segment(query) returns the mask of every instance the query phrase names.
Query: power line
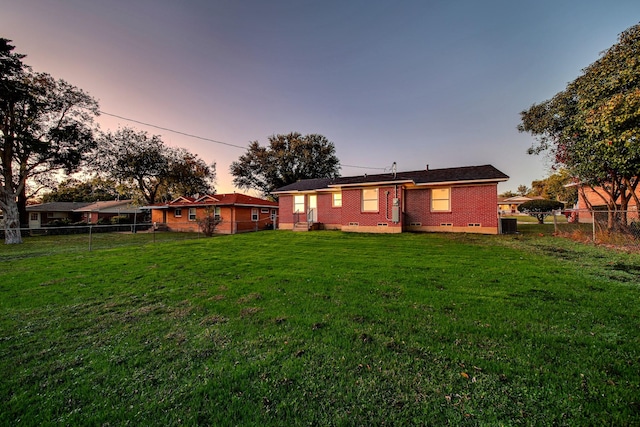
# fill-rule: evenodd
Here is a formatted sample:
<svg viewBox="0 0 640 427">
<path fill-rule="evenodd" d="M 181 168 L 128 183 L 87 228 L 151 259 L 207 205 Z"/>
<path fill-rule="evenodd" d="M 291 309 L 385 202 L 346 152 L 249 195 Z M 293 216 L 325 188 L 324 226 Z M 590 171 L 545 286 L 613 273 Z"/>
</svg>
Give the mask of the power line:
<svg viewBox="0 0 640 427">
<path fill-rule="evenodd" d="M 193 138 L 206 141 L 224 145 L 245 150 L 247 147 L 237 145 L 195 135 L 148 123 L 125 117 L 118 115 L 100 111 L 100 115 L 101 114 L 121 119 L 127 121 L 140 124 L 146 126 L 155 128 Z M 385 171 L 387 168 L 359 166 L 340 164 L 341 167 L 357 168 L 362 169 L 366 169 L 381 170 Z"/>
<path fill-rule="evenodd" d="M 388 169 L 387 168 L 371 167 L 362 166 L 358 166 L 341 164 L 339 165 L 342 167 L 357 168 L 361 169 L 365 169 L 382 170 L 384 171 Z"/>
<path fill-rule="evenodd" d="M 208 138 L 195 135 L 167 128 L 151 124 L 128 118 L 113 114 L 102 111 L 99 112 L 105 115 L 115 117 L 124 120 L 136 123 L 155 128 L 167 131 L 189 137 L 206 141 L 224 145 L 245 150 L 247 147 L 237 145 L 220 141 L 215 140 Z"/>
</svg>

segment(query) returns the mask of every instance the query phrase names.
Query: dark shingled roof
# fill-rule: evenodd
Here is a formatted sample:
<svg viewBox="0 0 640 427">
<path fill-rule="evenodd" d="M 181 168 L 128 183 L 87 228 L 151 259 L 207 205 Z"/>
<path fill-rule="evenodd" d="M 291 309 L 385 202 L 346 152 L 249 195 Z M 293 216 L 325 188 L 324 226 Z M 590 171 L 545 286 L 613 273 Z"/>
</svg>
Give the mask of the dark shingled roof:
<svg viewBox="0 0 640 427">
<path fill-rule="evenodd" d="M 82 208 L 91 204 L 86 202 L 52 202 L 46 203 L 32 205 L 28 205 L 26 208 L 27 211 L 32 212 L 70 212 L 76 209 Z"/>
<path fill-rule="evenodd" d="M 317 179 L 311 179 L 301 180 L 297 182 L 277 189 L 273 192 L 301 191 L 305 191 L 321 189 L 326 188 L 330 185 L 334 183 L 338 178 L 319 178 Z"/>
<path fill-rule="evenodd" d="M 347 177 L 302 180 L 275 190 L 274 193 L 297 191 L 305 191 L 325 189 L 331 186 L 342 186 L 377 183 L 392 183 L 411 182 L 415 184 L 446 183 L 454 182 L 459 183 L 478 181 L 495 181 L 495 182 L 507 180 L 509 177 L 491 165 L 484 165 L 480 166 L 473 166 L 403 172 L 398 172 L 395 176 L 391 173 Z"/>
</svg>

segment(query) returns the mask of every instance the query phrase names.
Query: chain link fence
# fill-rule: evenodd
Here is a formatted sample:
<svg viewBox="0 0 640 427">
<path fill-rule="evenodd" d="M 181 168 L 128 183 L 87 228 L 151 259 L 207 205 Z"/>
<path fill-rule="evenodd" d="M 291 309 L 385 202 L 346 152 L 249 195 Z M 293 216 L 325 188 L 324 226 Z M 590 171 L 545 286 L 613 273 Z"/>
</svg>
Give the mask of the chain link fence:
<svg viewBox="0 0 640 427">
<path fill-rule="evenodd" d="M 554 234 L 580 241 L 613 246 L 635 251 L 640 251 L 640 220 L 637 210 L 619 211 L 576 209 L 561 211 L 557 211 L 544 213 L 544 224 L 549 228 L 552 224 Z M 530 222 L 523 219 L 529 216 L 523 214 L 515 217 L 522 223 Z M 531 224 L 537 224 L 537 219 L 529 217 L 535 221 Z"/>
<path fill-rule="evenodd" d="M 134 224 L 109 224 L 105 225 L 91 224 L 83 224 L 48 226 L 43 226 L 36 228 L 20 228 L 23 241 L 29 245 L 38 245 L 44 249 L 50 246 L 49 250 L 53 252 L 63 252 L 67 250 L 86 250 L 105 249 L 126 246 L 136 246 L 164 242 L 197 239 L 208 237 L 201 225 L 196 222 L 173 223 L 171 228 L 159 223 L 146 222 Z M 257 224 L 253 222 L 237 222 L 229 227 L 236 232 L 246 232 L 273 229 L 273 224 Z M 224 230 L 216 230 L 213 234 L 230 234 Z M 4 240 L 4 230 L 0 227 L 0 239 Z"/>
</svg>

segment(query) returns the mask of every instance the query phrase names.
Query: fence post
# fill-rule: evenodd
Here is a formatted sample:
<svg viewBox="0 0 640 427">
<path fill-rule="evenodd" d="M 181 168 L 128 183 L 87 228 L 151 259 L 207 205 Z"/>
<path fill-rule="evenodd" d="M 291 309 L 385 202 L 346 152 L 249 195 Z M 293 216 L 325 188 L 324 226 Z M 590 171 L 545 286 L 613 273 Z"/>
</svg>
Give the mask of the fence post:
<svg viewBox="0 0 640 427">
<path fill-rule="evenodd" d="M 595 211 L 591 210 L 592 222 L 592 242 L 595 243 L 596 243 L 596 222 Z"/>
<path fill-rule="evenodd" d="M 89 228 L 89 252 L 93 251 L 92 250 L 92 226 L 90 223 Z"/>
</svg>

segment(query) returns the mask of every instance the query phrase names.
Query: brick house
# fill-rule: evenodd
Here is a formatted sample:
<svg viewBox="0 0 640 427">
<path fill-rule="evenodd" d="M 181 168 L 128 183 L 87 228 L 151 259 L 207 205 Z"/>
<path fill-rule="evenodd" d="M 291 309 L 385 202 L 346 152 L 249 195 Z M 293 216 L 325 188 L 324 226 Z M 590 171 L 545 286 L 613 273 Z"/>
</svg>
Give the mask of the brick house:
<svg viewBox="0 0 640 427">
<path fill-rule="evenodd" d="M 273 224 L 277 221 L 278 203 L 272 201 L 254 197 L 239 193 L 206 195 L 199 197 L 179 197 L 169 203 L 150 206 L 152 221 L 157 227 L 173 231 L 188 231 L 195 232 L 199 231 L 199 221 L 212 214 L 218 222 L 215 232 L 221 234 L 233 234 L 273 228 Z"/>
<path fill-rule="evenodd" d="M 497 234 L 499 230 L 497 184 L 509 178 L 491 165 L 438 169 L 336 178 L 303 180 L 277 189 L 274 193 L 279 196 L 280 229 L 298 230 L 321 229 L 336 229 L 348 232 L 399 233 L 404 231 L 449 232 L 463 232 Z"/>
<path fill-rule="evenodd" d="M 82 213 L 76 211 L 91 204 L 84 202 L 50 202 L 30 205 L 26 207 L 29 218 L 29 228 L 33 229 L 37 229 L 43 226 L 46 226 L 55 221 L 61 221 L 78 222 L 82 221 Z"/>
<path fill-rule="evenodd" d="M 114 217 L 126 217 L 132 223 L 136 222 L 139 223 L 145 222 L 146 210 L 136 205 L 133 200 L 113 200 L 111 201 L 99 201 L 74 210 L 74 212 L 82 215 L 81 220 L 89 224 L 96 224 L 100 221 L 109 221 Z"/>
<path fill-rule="evenodd" d="M 593 223 L 593 218 L 592 211 L 600 212 L 597 219 L 600 221 L 605 221 L 607 217 L 608 207 L 606 201 L 608 197 L 604 188 L 600 187 L 591 187 L 587 185 L 581 185 L 578 191 L 578 201 L 575 209 L 578 213 L 578 220 L 582 223 Z M 628 221 L 638 220 L 640 216 L 636 202 L 634 197 L 630 197 L 627 206 L 626 217 Z M 621 209 L 621 200 L 619 196 L 616 202 L 617 209 Z M 635 191 L 637 197 L 640 199 L 640 188 Z"/>
</svg>

